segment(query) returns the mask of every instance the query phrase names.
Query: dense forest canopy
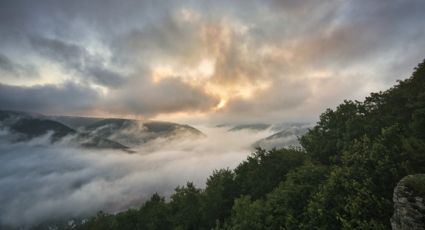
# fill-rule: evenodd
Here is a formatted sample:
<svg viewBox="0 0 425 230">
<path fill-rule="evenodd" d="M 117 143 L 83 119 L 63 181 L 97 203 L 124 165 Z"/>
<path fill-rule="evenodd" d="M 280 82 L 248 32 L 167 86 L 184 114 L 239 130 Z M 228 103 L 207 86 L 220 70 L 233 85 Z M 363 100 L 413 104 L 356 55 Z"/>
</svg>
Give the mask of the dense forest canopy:
<svg viewBox="0 0 425 230">
<path fill-rule="evenodd" d="M 156 193 L 139 208 L 115 214 L 101 212 L 81 224 L 73 223 L 72 228 L 92 230 L 97 229 L 280 229 L 390 229 L 390 218 L 393 212 L 392 194 L 397 182 L 406 175 L 425 172 L 425 61 L 416 67 L 411 77 L 402 81 L 386 91 L 372 94 L 363 101 L 345 101 L 334 110 L 328 109 L 320 117 L 320 121 L 305 135 L 300 138 L 302 148 L 265 150 L 259 149 L 233 170 L 225 169 L 217 170 L 208 178 L 205 189 L 196 188 L 192 183 L 177 188 L 168 201 Z"/>
</svg>

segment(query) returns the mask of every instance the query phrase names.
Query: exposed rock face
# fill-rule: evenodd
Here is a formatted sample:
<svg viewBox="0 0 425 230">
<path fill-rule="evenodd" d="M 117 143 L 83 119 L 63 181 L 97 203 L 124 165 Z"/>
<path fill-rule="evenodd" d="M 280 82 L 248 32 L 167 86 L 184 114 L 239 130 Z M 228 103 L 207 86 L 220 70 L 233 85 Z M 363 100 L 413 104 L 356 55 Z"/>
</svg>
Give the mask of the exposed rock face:
<svg viewBox="0 0 425 230">
<path fill-rule="evenodd" d="M 398 184 L 394 190 L 393 198 L 394 206 L 394 213 L 391 219 L 392 230 L 425 230 L 425 174 L 418 174 L 416 175 L 410 175 L 403 178 Z"/>
</svg>

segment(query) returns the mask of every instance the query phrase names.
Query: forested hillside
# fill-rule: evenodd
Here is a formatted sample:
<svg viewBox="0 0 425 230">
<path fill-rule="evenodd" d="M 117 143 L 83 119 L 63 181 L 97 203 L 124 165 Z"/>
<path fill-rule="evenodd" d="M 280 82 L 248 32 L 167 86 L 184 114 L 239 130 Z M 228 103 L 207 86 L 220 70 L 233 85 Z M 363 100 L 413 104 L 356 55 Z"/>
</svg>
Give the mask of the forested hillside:
<svg viewBox="0 0 425 230">
<path fill-rule="evenodd" d="M 208 179 L 205 190 L 197 188 L 191 183 L 177 188 L 169 201 L 155 193 L 142 207 L 113 215 L 101 212 L 83 224 L 74 227 L 82 229 L 259 229 L 390 229 L 390 219 L 393 212 L 392 194 L 397 182 L 406 175 L 425 172 L 425 62 L 419 64 L 410 78 L 399 82 L 387 91 L 372 94 L 363 101 L 345 101 L 334 110 L 328 109 L 320 117 L 320 122 L 300 139 L 302 149 L 257 150 L 234 170 L 223 169 L 215 171 Z"/>
</svg>

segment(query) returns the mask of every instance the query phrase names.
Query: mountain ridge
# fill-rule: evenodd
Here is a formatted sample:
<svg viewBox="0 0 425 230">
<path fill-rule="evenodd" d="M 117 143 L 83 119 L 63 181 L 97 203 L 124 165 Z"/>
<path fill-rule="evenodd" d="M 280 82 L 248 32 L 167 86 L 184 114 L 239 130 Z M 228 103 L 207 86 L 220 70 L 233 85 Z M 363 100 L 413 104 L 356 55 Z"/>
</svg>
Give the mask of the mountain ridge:
<svg viewBox="0 0 425 230">
<path fill-rule="evenodd" d="M 16 137 L 11 141 L 26 141 L 52 132 L 50 137 L 52 144 L 67 136 L 72 136 L 74 140 L 82 147 L 120 149 L 130 153 L 134 152 L 131 148 L 145 143 L 158 138 L 171 138 L 183 134 L 191 134 L 191 137 L 202 137 L 206 135 L 192 126 L 169 122 L 153 121 L 142 121 L 129 119 L 113 118 L 76 117 L 68 116 L 49 116 L 41 114 L 20 111 L 0 110 L 0 128 L 6 129 L 13 133 Z M 122 141 L 132 145 L 131 147 L 121 143 Z M 128 134 L 117 138 L 121 133 Z M 142 129 L 130 129 L 138 127 Z M 132 139 L 127 142 L 126 139 Z M 132 136 L 131 134 L 138 134 Z"/>
</svg>

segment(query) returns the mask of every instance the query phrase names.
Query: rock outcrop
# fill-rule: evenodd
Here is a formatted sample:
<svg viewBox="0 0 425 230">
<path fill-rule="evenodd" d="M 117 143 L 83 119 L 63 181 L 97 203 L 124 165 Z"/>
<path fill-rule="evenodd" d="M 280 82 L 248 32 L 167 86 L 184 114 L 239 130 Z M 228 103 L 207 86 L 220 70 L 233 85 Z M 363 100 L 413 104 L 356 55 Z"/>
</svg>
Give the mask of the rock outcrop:
<svg viewBox="0 0 425 230">
<path fill-rule="evenodd" d="M 399 182 L 394 190 L 393 200 L 394 204 L 394 213 L 391 219 L 392 230 L 425 230 L 425 174 L 417 174 L 415 175 L 410 175 L 405 177 Z"/>
</svg>

